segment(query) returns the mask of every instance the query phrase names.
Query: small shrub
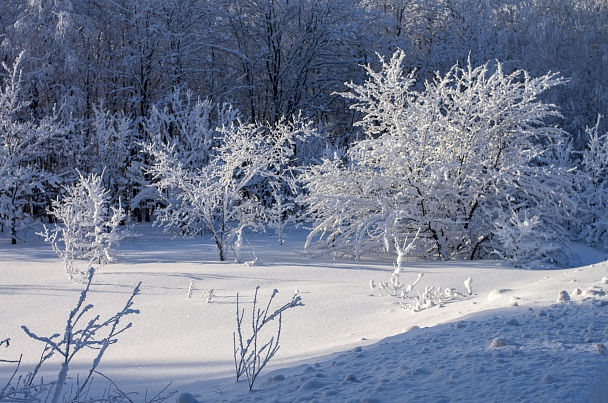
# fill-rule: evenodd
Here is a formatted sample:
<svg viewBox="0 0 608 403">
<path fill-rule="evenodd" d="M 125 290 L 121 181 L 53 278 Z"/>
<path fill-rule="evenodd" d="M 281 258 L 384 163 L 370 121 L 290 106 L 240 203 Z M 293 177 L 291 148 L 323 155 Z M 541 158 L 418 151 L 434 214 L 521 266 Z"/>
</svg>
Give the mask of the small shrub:
<svg viewBox="0 0 608 403">
<path fill-rule="evenodd" d="M 75 184 L 65 188 L 66 192 L 64 198 L 53 201 L 52 208 L 49 212 L 60 222 L 52 229 L 44 227 L 44 232 L 40 233 L 52 246 L 57 255 L 64 260 L 66 271 L 72 281 L 86 281 L 87 272 L 77 268 L 75 261 L 79 259 L 88 260 L 88 266 L 106 264 L 113 260 L 115 251 L 120 241 L 131 235 L 126 231 L 119 230 L 120 223 L 124 218 L 124 211 L 120 204 L 116 207 L 110 205 L 109 195 L 102 185 L 102 175 L 92 174 L 86 177 L 79 173 L 79 181 Z"/>
<path fill-rule="evenodd" d="M 244 337 L 243 321 L 245 316 L 245 309 L 240 310 L 239 301 L 239 296 L 237 293 L 237 309 L 236 314 L 237 326 L 237 330 L 233 335 L 234 357 L 237 382 L 244 373 L 248 379 L 249 391 L 253 388 L 255 381 L 262 370 L 276 353 L 280 347 L 280 340 L 282 321 L 282 313 L 287 310 L 299 306 L 304 306 L 299 295 L 295 294 L 289 302 L 271 312 L 271 305 L 275 297 L 278 293 L 278 290 L 274 290 L 265 309 L 258 309 L 258 297 L 259 285 L 255 291 L 253 302 L 251 321 L 251 335 L 247 338 Z M 274 321 L 277 318 L 277 323 L 276 336 L 271 337 L 267 342 L 262 342 L 261 337 L 262 329 L 269 323 Z"/>
<path fill-rule="evenodd" d="M 24 375 L 18 375 L 21 360 L 0 360 L 0 362 L 17 364 L 9 381 L 0 390 L 0 402 L 93 402 L 112 403 L 133 402 L 130 395 L 120 390 L 112 380 L 96 371 L 107 349 L 118 341 L 117 336 L 131 327 L 131 323 L 123 324 L 124 320 L 127 316 L 140 313 L 132 308 L 134 297 L 138 295 L 141 283 L 136 286 L 123 308 L 110 317 L 104 320 L 92 313 L 93 305 L 86 302 L 94 272 L 91 268 L 88 273 L 87 282 L 74 309 L 70 312 L 63 334 L 58 333 L 51 336 L 40 336 L 25 326 L 21 326 L 28 336 L 35 340 L 46 343 L 39 361 L 32 371 Z M 85 349 L 90 349 L 96 352 L 88 372 L 85 377 L 77 376 L 75 384 L 69 385 L 69 367 L 75 356 Z M 41 367 L 54 355 L 60 355 L 62 360 L 56 380 L 46 383 L 39 375 Z M 95 373 L 109 382 L 109 386 L 96 396 L 91 395 L 90 385 Z M 151 398 L 146 395 L 142 401 L 149 403 L 160 403 L 168 400 L 175 392 L 167 392 L 165 388 Z M 4 345 L 9 346 L 10 339 L 0 341 L 0 346 Z"/>
</svg>

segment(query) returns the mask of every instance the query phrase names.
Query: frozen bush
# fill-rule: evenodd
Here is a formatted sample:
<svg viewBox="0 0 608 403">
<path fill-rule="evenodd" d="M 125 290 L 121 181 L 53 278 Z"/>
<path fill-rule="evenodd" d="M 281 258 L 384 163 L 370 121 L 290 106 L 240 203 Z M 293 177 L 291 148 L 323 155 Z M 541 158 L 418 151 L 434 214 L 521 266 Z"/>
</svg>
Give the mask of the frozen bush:
<svg viewBox="0 0 608 403">
<path fill-rule="evenodd" d="M 357 124 L 366 137 L 349 148 L 344 158 L 330 158 L 309 169 L 303 177 L 307 192 L 303 200 L 313 221 L 313 227 L 307 241 L 307 249 L 313 253 L 358 258 L 370 252 L 395 252 L 396 244 L 387 241 L 414 234 L 420 228 L 420 235 L 414 251 L 417 256 L 434 256 L 442 259 L 490 257 L 496 248 L 512 254 L 496 234 L 496 223 L 508 225 L 512 209 L 517 215 L 533 217 L 539 210 L 544 218 L 533 230 L 565 243 L 568 212 L 576 210 L 576 204 L 571 198 L 572 176 L 569 168 L 553 157 L 567 137 L 567 133 L 545 122 L 560 115 L 556 108 L 540 99 L 542 93 L 567 81 L 552 73 L 534 79 L 525 70 L 506 74 L 500 63 L 483 65 L 478 67 L 454 65 L 445 75 L 437 74 L 434 80 L 417 85 L 414 73 L 406 75 L 401 67 L 406 53 L 398 50 L 388 62 L 381 58 L 382 67 L 379 73 L 366 66 L 368 80 L 362 84 L 347 83 L 350 91 L 342 95 L 353 102 L 351 107 L 363 115 Z"/>
<path fill-rule="evenodd" d="M 512 210 L 509 219 L 497 220 L 495 224 L 494 234 L 496 238 L 494 253 L 498 256 L 503 259 L 511 260 L 515 267 L 541 267 L 548 263 L 552 263 L 554 258 L 558 256 L 559 252 L 559 245 L 554 238 L 554 233 L 543 231 L 544 227 L 541 218 L 537 215 L 528 218 L 527 210 L 519 214 Z"/>
<path fill-rule="evenodd" d="M 45 226 L 43 234 L 45 241 L 50 243 L 58 256 L 64 260 L 66 271 L 71 280 L 80 281 L 86 279 L 87 273 L 77 267 L 77 260 L 87 260 L 87 267 L 106 264 L 113 261 L 115 250 L 120 241 L 129 235 L 128 231 L 119 229 L 120 222 L 124 219 L 124 212 L 121 205 L 111 207 L 109 195 L 102 185 L 102 175 L 92 174 L 86 177 L 79 172 L 79 181 L 75 184 L 66 187 L 64 196 L 53 201 L 52 209 L 48 212 L 57 219 L 58 224 L 51 229 Z"/>
</svg>

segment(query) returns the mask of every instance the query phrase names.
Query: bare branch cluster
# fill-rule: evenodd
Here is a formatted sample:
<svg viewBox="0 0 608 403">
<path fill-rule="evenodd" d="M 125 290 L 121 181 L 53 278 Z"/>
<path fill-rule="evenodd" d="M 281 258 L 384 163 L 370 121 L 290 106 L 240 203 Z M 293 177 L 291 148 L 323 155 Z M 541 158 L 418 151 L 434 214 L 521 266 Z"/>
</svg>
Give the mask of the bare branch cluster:
<svg viewBox="0 0 608 403">
<path fill-rule="evenodd" d="M 304 306 L 299 295 L 293 295 L 291 301 L 273 310 L 271 306 L 279 290 L 274 289 L 265 308 L 263 309 L 258 308 L 258 292 L 260 287 L 258 286 L 255 291 L 251 315 L 251 331 L 248 337 L 244 336 L 245 329 L 243 323 L 245 315 L 245 308 L 241 309 L 239 305 L 239 297 L 237 293 L 237 309 L 236 314 L 237 330 L 233 335 L 234 358 L 237 382 L 244 374 L 247 378 L 250 391 L 258 376 L 263 369 L 279 350 L 282 324 L 282 313 L 289 309 L 300 306 Z M 262 330 L 266 330 L 265 326 L 276 320 L 276 334 L 267 341 L 263 341 Z"/>
</svg>

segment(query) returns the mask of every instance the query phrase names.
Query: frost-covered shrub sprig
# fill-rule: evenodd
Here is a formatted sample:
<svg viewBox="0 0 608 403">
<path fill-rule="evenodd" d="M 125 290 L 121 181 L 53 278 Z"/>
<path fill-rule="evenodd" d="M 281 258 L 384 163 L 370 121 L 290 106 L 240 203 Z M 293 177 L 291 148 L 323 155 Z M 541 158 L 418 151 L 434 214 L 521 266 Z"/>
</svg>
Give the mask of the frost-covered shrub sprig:
<svg viewBox="0 0 608 403">
<path fill-rule="evenodd" d="M 376 285 L 373 279 L 370 282 L 370 286 L 372 290 L 372 296 L 377 293 L 381 296 L 384 294 L 395 297 L 406 298 L 423 276 L 423 273 L 418 273 L 417 279 L 412 283 L 407 285 L 400 280 L 401 269 L 396 268 L 391 277 L 388 281 L 383 281 Z"/>
<path fill-rule="evenodd" d="M 118 336 L 131 327 L 131 323 L 124 323 L 127 317 L 140 312 L 133 308 L 134 299 L 139 293 L 141 282 L 136 286 L 122 309 L 105 319 L 93 312 L 93 305 L 86 302 L 95 270 L 90 268 L 86 285 L 80 296 L 76 305 L 70 312 L 63 332 L 47 336 L 39 335 L 26 326 L 21 326 L 27 336 L 37 341 L 43 342 L 45 346 L 38 362 L 32 371 L 23 375 L 17 375 L 21 361 L 21 356 L 17 361 L 0 360 L 6 363 L 16 363 L 17 367 L 9 380 L 0 390 L 0 401 L 21 402 L 49 402 L 53 403 L 66 402 L 133 402 L 129 394 L 122 392 L 111 379 L 97 371 L 103 357 L 108 348 L 118 342 Z M 88 372 L 83 376 L 77 376 L 73 379 L 69 377 L 70 365 L 76 356 L 80 356 L 83 350 L 93 350 L 94 354 Z M 56 379 L 49 383 L 39 376 L 41 369 L 54 356 L 59 356 L 61 361 Z M 91 395 L 90 385 L 95 373 L 110 382 L 110 386 L 95 396 Z M 146 397 L 143 401 L 150 403 L 166 401 L 174 392 L 165 393 L 166 388 L 150 400 Z M 8 339 L 0 342 L 0 345 L 9 343 Z"/>
<path fill-rule="evenodd" d="M 413 312 L 419 312 L 423 310 L 437 306 L 441 306 L 446 303 L 460 299 L 464 299 L 472 295 L 472 279 L 470 276 L 464 283 L 467 290 L 467 294 L 462 293 L 453 288 L 447 288 L 443 289 L 440 287 L 425 287 L 424 293 L 418 290 L 418 295 L 410 299 L 406 302 L 401 302 L 401 306 L 406 309 L 410 310 Z"/>
<path fill-rule="evenodd" d="M 194 291 L 195 285 L 195 281 L 193 280 L 191 280 L 188 288 L 188 292 L 187 294 L 188 298 L 192 298 L 193 293 Z"/>
<path fill-rule="evenodd" d="M 560 248 L 558 243 L 552 233 L 543 231 L 538 229 L 543 227 L 543 221 L 540 215 L 534 215 L 530 217 L 526 210 L 522 213 L 516 212 L 513 208 L 509 213 L 504 213 L 494 224 L 494 235 L 497 240 L 493 254 L 503 259 L 512 261 L 515 267 L 541 267 L 549 263 L 554 262 Z"/>
<path fill-rule="evenodd" d="M 58 334 L 50 336 L 40 336 L 32 331 L 26 326 L 21 326 L 25 333 L 33 339 L 45 343 L 44 353 L 39 365 L 57 353 L 63 360 L 55 383 L 52 403 L 60 402 L 63 397 L 63 388 L 68 378 L 69 366 L 74 357 L 81 351 L 85 349 L 97 350 L 97 354 L 86 377 L 76 385 L 75 398 L 86 392 L 86 388 L 108 348 L 117 342 L 117 336 L 133 326 L 130 322 L 123 325 L 123 318 L 133 314 L 139 314 L 138 310 L 132 308 L 135 296 L 139 294 L 141 283 L 138 284 L 122 309 L 112 316 L 105 320 L 100 320 L 100 315 L 95 315 L 84 324 L 81 324 L 85 317 L 91 315 L 93 304 L 85 304 L 94 273 L 92 267 L 89 271 L 87 284 L 81 294 L 78 302 L 70 314 L 62 337 Z"/>
<path fill-rule="evenodd" d="M 422 291 L 414 288 L 423 277 L 423 273 L 418 273 L 416 280 L 407 285 L 400 280 L 401 269 L 397 268 L 393 273 L 389 281 L 384 281 L 376 285 L 373 279 L 369 282 L 372 290 L 371 295 L 387 296 L 396 297 L 405 301 L 400 301 L 402 307 L 413 312 L 417 312 L 453 301 L 459 299 L 463 299 L 473 295 L 472 284 L 472 277 L 467 278 L 464 282 L 466 293 L 460 292 L 453 288 L 430 287 L 428 286 Z"/>
<path fill-rule="evenodd" d="M 76 260 L 88 260 L 87 267 L 107 264 L 113 260 L 119 242 L 131 235 L 128 230 L 123 230 L 119 228 L 125 214 L 120 202 L 117 207 L 110 204 L 109 192 L 102 185 L 103 174 L 99 175 L 93 174 L 85 176 L 79 172 L 79 181 L 75 184 L 66 187 L 64 197 L 53 201 L 52 209 L 48 212 L 57 219 L 58 223 L 53 229 L 44 226 L 44 232 L 39 234 L 50 244 L 57 255 L 64 260 L 66 271 L 71 280 L 85 282 L 87 278 L 87 272 L 78 268 Z"/>
<path fill-rule="evenodd" d="M 282 324 L 282 313 L 289 309 L 300 306 L 304 306 L 299 295 L 295 294 L 289 302 L 272 311 L 271 306 L 275 297 L 278 293 L 278 290 L 273 290 L 265 309 L 258 308 L 258 292 L 260 287 L 258 286 L 255 291 L 251 316 L 251 333 L 248 337 L 244 336 L 243 322 L 245 315 L 245 310 L 240 308 L 239 299 L 239 294 L 237 294 L 237 309 L 236 313 L 237 329 L 233 336 L 234 358 L 236 373 L 236 380 L 238 381 L 242 375 L 246 375 L 248 381 L 249 389 L 251 390 L 257 378 L 262 370 L 274 356 L 280 347 L 280 340 Z M 262 330 L 267 329 L 266 325 L 276 320 L 277 320 L 276 335 L 271 337 L 268 341 L 262 342 Z"/>
</svg>

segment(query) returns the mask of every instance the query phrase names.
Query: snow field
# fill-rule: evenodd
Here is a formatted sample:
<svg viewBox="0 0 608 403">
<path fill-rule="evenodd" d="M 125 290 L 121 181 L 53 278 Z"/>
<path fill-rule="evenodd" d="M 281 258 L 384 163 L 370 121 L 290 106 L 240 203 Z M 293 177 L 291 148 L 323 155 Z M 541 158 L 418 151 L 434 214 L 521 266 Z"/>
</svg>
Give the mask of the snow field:
<svg viewBox="0 0 608 403">
<path fill-rule="evenodd" d="M 398 298 L 370 296 L 369 280 L 388 280 L 394 269 L 391 261 L 383 257 L 367 257 L 361 262 L 310 260 L 300 255 L 304 232 L 292 229 L 283 246 L 277 245 L 275 236 L 253 235 L 248 239 L 263 263 L 253 266 L 231 263 L 218 263 L 213 245 L 205 239 L 175 239 L 146 226 L 138 227 L 143 236 L 121 246 L 117 262 L 101 269 L 94 279 L 89 302 L 95 304 L 95 312 L 107 316 L 121 307 L 139 280 L 144 284 L 134 306 L 142 312 L 130 318 L 134 325 L 106 352 L 99 369 L 125 391 L 151 395 L 171 383 L 168 390 L 191 393 L 199 402 L 234 401 L 436 401 L 511 402 L 516 401 L 605 402 L 608 361 L 604 350 L 608 343 L 608 300 L 604 292 L 608 267 L 603 254 L 581 247 L 581 267 L 567 270 L 539 271 L 514 269 L 503 262 L 488 261 L 432 262 L 406 262 L 401 281 L 412 282 L 421 271 L 425 275 L 417 287 L 452 287 L 464 292 L 464 280 L 473 277 L 473 296 L 415 313 L 402 308 Z M 5 359 L 24 354 L 23 370 L 29 370 L 38 358 L 43 346 L 27 338 L 19 327 L 26 324 L 32 331 L 46 335 L 62 332 L 69 312 L 83 286 L 69 282 L 61 263 L 46 244 L 34 242 L 22 245 L 0 245 L 0 303 L 3 312 L 0 338 L 11 337 L 11 347 L 0 352 Z M 237 293 L 248 310 L 256 285 L 260 286 L 260 301 L 266 302 L 274 288 L 278 289 L 277 304 L 286 303 L 297 288 L 305 306 L 284 312 L 280 351 L 259 378 L 252 392 L 247 392 L 247 382 L 234 383 L 232 348 Z M 72 376 L 89 368 L 84 353 L 70 367 Z M 51 362 L 44 373 L 46 380 L 56 376 L 57 361 Z M 567 291 L 572 301 L 557 303 L 559 291 Z M 214 288 L 212 303 L 206 303 L 205 291 Z M 0 380 L 7 380 L 7 365 L 1 365 Z M 105 387 L 105 382 L 97 377 L 93 389 Z M 187 297 L 190 281 L 195 280 L 192 298 Z"/>
</svg>

